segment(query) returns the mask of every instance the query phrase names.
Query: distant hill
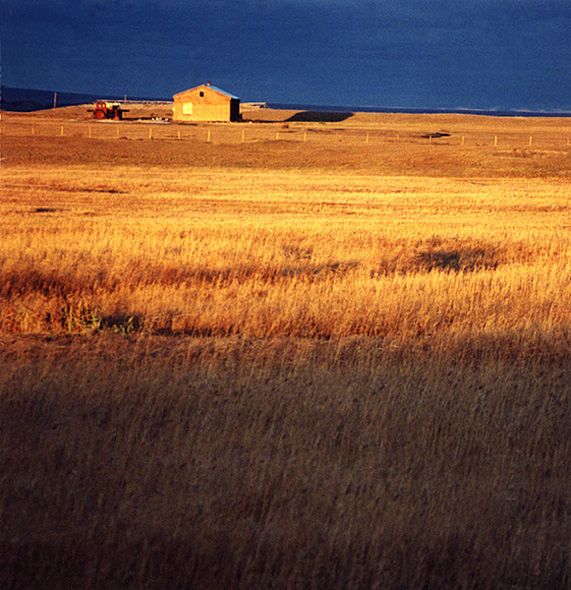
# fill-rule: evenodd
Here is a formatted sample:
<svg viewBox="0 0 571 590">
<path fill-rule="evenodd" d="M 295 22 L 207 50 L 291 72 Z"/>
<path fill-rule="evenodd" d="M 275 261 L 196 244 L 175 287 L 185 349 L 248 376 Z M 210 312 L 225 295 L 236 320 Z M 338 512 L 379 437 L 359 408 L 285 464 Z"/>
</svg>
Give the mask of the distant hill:
<svg viewBox="0 0 571 590">
<path fill-rule="evenodd" d="M 54 92 L 50 91 L 30 89 L 13 88 L 1 86 L 0 105 L 3 110 L 25 112 L 53 108 L 54 102 Z M 56 106 L 73 106 L 93 102 L 97 98 L 92 95 L 71 93 L 59 93 L 58 91 Z"/>
<path fill-rule="evenodd" d="M 0 86 L 0 108 L 7 111 L 28 112 L 53 108 L 54 104 L 54 91 L 15 88 Z M 113 100 L 123 100 L 124 96 L 110 95 L 101 95 L 57 92 L 56 105 L 58 107 L 81 105 L 95 102 L 97 99 L 102 98 Z M 149 101 L 172 100 L 172 98 L 167 99 L 161 98 L 146 98 L 134 97 L 128 96 L 129 100 L 140 101 Z"/>
</svg>

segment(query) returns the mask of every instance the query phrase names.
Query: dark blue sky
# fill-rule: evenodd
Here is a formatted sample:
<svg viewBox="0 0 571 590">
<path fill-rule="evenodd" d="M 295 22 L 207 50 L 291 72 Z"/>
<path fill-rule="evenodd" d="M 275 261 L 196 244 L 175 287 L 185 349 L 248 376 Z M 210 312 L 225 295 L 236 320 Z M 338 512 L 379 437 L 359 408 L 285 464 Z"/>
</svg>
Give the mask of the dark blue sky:
<svg viewBox="0 0 571 590">
<path fill-rule="evenodd" d="M 387 107 L 571 110 L 571 0 L 101 0 L 2 0 L 2 83 L 7 86 L 86 93 L 166 97 L 209 80 L 246 101 Z"/>
</svg>

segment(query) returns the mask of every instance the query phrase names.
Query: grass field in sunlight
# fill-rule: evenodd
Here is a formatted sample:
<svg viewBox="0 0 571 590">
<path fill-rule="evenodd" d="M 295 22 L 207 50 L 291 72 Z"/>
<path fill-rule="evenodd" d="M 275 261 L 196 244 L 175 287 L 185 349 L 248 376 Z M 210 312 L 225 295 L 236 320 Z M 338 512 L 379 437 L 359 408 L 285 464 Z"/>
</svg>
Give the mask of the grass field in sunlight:
<svg viewBox="0 0 571 590">
<path fill-rule="evenodd" d="M 568 120 L 431 115 L 355 114 L 343 121 L 313 121 L 261 108 L 254 123 L 188 126 L 146 122 L 96 123 L 64 108 L 60 114 L 7 114 L 2 118 L 1 437 L 0 543 L 6 588 L 301 588 L 550 589 L 571 586 L 571 469 L 571 127 Z"/>
</svg>

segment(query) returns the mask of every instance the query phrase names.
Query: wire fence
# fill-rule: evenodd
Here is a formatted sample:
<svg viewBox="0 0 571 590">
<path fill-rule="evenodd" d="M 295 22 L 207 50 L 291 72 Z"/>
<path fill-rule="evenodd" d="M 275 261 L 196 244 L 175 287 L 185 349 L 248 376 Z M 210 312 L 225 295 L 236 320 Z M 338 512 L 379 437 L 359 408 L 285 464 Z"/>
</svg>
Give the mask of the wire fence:
<svg viewBox="0 0 571 590">
<path fill-rule="evenodd" d="M 557 129 L 548 133 L 473 131 L 447 133 L 437 132 L 418 132 L 406 130 L 359 127 L 342 127 L 280 123 L 189 124 L 179 124 L 162 121 L 36 121 L 32 122 L 2 121 L 2 136 L 65 138 L 80 138 L 96 140 L 169 141 L 190 141 L 217 144 L 236 144 L 265 141 L 300 142 L 328 142 L 376 145 L 383 143 L 419 143 L 439 145 L 454 145 L 460 147 L 492 147 L 502 150 L 567 150 L 571 148 L 571 130 Z"/>
</svg>

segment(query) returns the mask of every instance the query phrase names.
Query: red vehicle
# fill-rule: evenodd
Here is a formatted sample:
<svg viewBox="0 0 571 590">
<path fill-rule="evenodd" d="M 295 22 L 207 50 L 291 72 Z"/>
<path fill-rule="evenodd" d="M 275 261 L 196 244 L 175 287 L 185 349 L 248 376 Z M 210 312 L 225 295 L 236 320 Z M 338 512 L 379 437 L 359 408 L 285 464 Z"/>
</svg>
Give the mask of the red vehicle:
<svg viewBox="0 0 571 590">
<path fill-rule="evenodd" d="M 95 104 L 95 108 L 88 111 L 94 113 L 94 118 L 99 119 L 104 119 L 121 120 L 124 112 L 128 112 L 128 109 L 124 109 L 119 103 L 110 101 L 98 100 Z"/>
</svg>

